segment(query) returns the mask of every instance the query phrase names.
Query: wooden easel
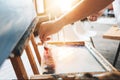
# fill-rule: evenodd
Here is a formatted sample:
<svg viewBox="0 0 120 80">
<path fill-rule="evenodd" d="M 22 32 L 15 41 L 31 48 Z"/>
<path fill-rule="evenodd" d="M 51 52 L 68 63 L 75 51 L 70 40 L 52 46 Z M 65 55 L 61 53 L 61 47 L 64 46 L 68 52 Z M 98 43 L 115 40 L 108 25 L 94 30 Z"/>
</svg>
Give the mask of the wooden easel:
<svg viewBox="0 0 120 80">
<path fill-rule="evenodd" d="M 19 53 L 21 55 L 15 55 L 14 57 L 10 57 L 11 62 L 15 71 L 16 75 L 18 79 L 29 79 L 29 78 L 25 70 L 25 69 L 22 59 L 21 61 L 21 57 L 22 53 L 21 52 L 24 50 L 25 50 L 29 60 L 30 64 L 32 68 L 33 73 L 36 74 L 40 74 L 38 68 L 37 69 L 37 64 L 36 63 L 32 52 L 31 49 L 29 42 L 30 41 L 31 41 L 36 55 L 37 56 L 37 60 L 38 60 L 40 67 L 41 65 L 41 58 L 40 54 L 38 50 L 37 44 L 35 40 L 34 33 L 33 35 L 34 28 L 36 25 L 37 24 L 33 25 L 33 29 L 28 29 L 24 35 L 27 35 L 27 37 L 23 36 L 22 39 L 25 41 L 21 41 L 17 44 L 20 46 L 21 44 L 21 48 L 20 50 L 17 45 L 16 47 L 18 48 L 15 48 L 16 49 L 12 52 L 15 54 L 19 54 L 17 53 L 15 53 L 19 51 L 21 53 Z M 37 21 L 34 21 L 34 23 L 37 23 Z M 22 44 L 19 43 L 23 43 L 23 46 Z"/>
<path fill-rule="evenodd" d="M 0 1 L 2 5 L 0 5 L 0 21 L 1 19 L 0 26 L 1 30 L 0 31 L 0 65 L 1 66 L 5 59 L 9 58 L 13 66 L 15 72 L 18 79 L 29 79 L 29 77 L 25 69 L 23 62 L 21 58 L 22 53 L 23 55 L 23 51 L 24 49 L 26 53 L 32 69 L 34 75 L 35 74 L 40 74 L 40 73 L 36 64 L 31 47 L 29 43 L 30 40 L 33 47 L 35 53 L 40 67 L 41 65 L 41 58 L 40 54 L 38 50 L 38 46 L 35 40 L 34 33 L 34 31 L 38 29 L 36 26 L 38 23 L 47 20 L 43 16 L 41 20 L 41 16 L 37 17 L 35 9 L 34 4 L 34 2 L 37 0 L 25 0 L 27 1 L 21 0 L 5 1 L 1 0 L 3 1 Z M 21 6 L 20 2 L 23 2 Z"/>
</svg>

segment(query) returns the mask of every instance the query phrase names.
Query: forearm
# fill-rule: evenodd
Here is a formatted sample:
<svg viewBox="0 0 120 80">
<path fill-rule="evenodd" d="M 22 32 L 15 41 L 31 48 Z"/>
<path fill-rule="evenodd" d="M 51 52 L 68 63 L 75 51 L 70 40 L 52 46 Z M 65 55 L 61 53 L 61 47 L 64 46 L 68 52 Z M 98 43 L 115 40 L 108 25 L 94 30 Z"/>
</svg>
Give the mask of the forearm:
<svg viewBox="0 0 120 80">
<path fill-rule="evenodd" d="M 62 16 L 57 20 L 57 24 L 60 26 L 64 26 L 68 24 L 72 23 L 78 20 L 80 20 L 84 18 L 85 18 L 93 13 L 97 12 L 104 8 L 108 5 L 114 1 L 115 0 L 81 0 L 76 6 L 71 9 L 72 10 Z"/>
</svg>

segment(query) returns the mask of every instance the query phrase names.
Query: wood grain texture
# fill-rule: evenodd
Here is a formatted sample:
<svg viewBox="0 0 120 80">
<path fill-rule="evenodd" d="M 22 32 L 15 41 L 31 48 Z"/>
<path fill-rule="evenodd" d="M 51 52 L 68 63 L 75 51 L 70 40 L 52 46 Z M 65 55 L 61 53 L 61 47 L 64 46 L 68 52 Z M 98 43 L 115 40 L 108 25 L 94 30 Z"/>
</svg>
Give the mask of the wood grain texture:
<svg viewBox="0 0 120 80">
<path fill-rule="evenodd" d="M 35 59 L 33 55 L 29 44 L 28 44 L 25 49 L 27 55 L 32 69 L 34 74 L 39 74 L 39 73 L 36 62 L 35 63 Z"/>
<path fill-rule="evenodd" d="M 10 58 L 12 64 L 16 74 L 17 78 L 22 80 L 23 79 L 28 79 L 28 76 L 25 69 L 22 61 L 20 57 L 16 57 L 14 58 Z"/>
<path fill-rule="evenodd" d="M 34 34 L 31 34 L 31 40 L 34 50 L 36 54 L 37 60 L 38 58 L 39 65 L 41 65 L 41 56 L 39 52 L 37 44 L 35 40 Z"/>
<path fill-rule="evenodd" d="M 36 15 L 33 5 L 32 0 L 0 0 L 0 66 L 3 62 L 10 54 L 15 47 L 16 45 L 19 41 L 25 32 L 28 28 L 31 23 L 35 17 Z"/>
</svg>

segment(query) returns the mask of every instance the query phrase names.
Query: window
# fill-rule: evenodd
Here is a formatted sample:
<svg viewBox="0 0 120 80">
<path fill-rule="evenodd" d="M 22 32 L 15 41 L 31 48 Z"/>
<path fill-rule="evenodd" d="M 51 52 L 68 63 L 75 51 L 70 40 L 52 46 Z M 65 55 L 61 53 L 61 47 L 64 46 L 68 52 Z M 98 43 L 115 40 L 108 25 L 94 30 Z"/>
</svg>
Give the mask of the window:
<svg viewBox="0 0 120 80">
<path fill-rule="evenodd" d="M 36 0 L 35 5 L 36 3 L 36 11 L 38 15 L 46 13 L 45 12 L 44 0 Z"/>
</svg>

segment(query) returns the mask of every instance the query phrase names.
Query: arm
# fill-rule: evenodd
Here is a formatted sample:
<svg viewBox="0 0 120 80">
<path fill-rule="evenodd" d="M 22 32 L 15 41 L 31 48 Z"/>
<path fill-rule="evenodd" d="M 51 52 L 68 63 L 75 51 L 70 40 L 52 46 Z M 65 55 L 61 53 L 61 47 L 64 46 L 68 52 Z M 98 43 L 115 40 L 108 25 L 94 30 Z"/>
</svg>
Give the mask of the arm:
<svg viewBox="0 0 120 80">
<path fill-rule="evenodd" d="M 57 20 L 53 21 L 46 22 L 40 25 L 40 27 L 39 31 L 40 37 L 42 42 L 48 38 L 46 37 L 57 32 L 61 29 L 66 25 L 72 23 L 76 21 L 84 18 L 88 16 L 93 13 L 95 13 L 99 11 L 104 8 L 111 3 L 112 3 L 113 0 L 81 0 L 79 3 L 68 12 L 59 18 Z"/>
<path fill-rule="evenodd" d="M 99 17 L 103 14 L 105 10 L 110 8 L 111 10 L 112 8 L 112 4 L 109 5 L 103 9 L 96 13 L 94 13 L 86 18 L 88 18 L 88 20 L 92 21 L 96 21 L 98 17 Z"/>
<path fill-rule="evenodd" d="M 92 21 L 97 21 L 98 17 L 100 17 L 103 13 L 105 9 L 101 9 L 103 10 L 98 11 L 100 12 L 94 13 L 86 18 L 89 20 Z"/>
<path fill-rule="evenodd" d="M 72 23 L 78 20 L 85 18 L 93 13 L 95 13 L 99 11 L 109 5 L 113 0 L 81 0 L 75 7 L 70 10 L 72 11 L 70 11 L 61 17 L 57 20 L 58 23 L 56 24 L 61 24 L 59 25 L 64 26 L 70 23 Z"/>
</svg>

